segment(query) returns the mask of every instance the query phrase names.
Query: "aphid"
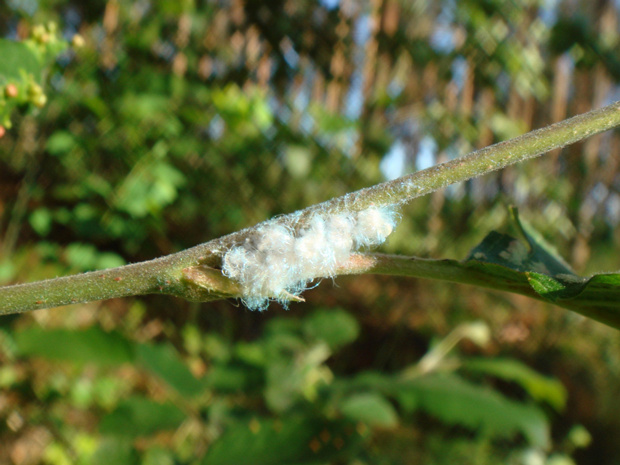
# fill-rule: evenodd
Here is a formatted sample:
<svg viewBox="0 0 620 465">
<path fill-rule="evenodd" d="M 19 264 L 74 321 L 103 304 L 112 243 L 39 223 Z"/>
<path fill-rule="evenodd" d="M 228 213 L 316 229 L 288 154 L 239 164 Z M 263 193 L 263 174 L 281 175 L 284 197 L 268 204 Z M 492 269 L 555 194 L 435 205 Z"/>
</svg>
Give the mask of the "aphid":
<svg viewBox="0 0 620 465">
<path fill-rule="evenodd" d="M 307 227 L 296 233 L 292 230 L 279 224 L 267 224 L 256 231 L 257 236 L 242 245 L 230 249 L 223 258 L 223 273 L 240 284 L 243 291 L 242 301 L 252 310 L 265 310 L 272 299 L 285 303 L 292 300 L 305 290 L 312 279 L 335 276 L 338 266 L 346 261 L 352 253 L 361 248 L 378 246 L 391 234 L 396 224 L 396 214 L 393 209 L 371 207 L 358 212 L 329 215 L 318 214 L 309 220 Z"/>
</svg>

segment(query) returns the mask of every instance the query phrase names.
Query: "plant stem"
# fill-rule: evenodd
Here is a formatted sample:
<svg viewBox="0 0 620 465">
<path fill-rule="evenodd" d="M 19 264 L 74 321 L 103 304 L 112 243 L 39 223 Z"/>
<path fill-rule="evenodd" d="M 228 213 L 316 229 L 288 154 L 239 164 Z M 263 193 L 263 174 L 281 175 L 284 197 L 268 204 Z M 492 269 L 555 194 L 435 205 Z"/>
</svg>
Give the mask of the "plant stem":
<svg viewBox="0 0 620 465">
<path fill-rule="evenodd" d="M 156 277 L 148 268 L 148 261 L 143 263 L 101 271 L 92 272 L 31 283 L 0 288 L 0 314 L 5 314 L 58 306 L 133 295 L 152 293 L 156 291 Z"/>
<path fill-rule="evenodd" d="M 236 287 L 217 270 L 202 266 L 187 268 L 187 256 L 181 252 L 152 260 L 110 269 L 45 280 L 31 283 L 0 287 L 0 315 L 106 299 L 151 294 L 167 294 L 202 302 L 229 297 L 237 291 Z M 200 270 L 200 277 L 193 279 L 192 272 L 194 268 Z"/>
<path fill-rule="evenodd" d="M 191 300 L 205 301 L 237 295 L 235 285 L 214 268 L 220 266 L 222 256 L 233 246 L 240 243 L 255 231 L 256 227 L 230 234 L 175 254 L 150 261 L 118 268 L 21 285 L 0 287 L 0 314 L 15 313 L 35 309 L 110 298 L 153 293 L 171 294 Z M 569 144 L 620 125 L 620 101 L 608 106 L 495 145 L 473 152 L 468 155 L 404 177 L 367 188 L 309 207 L 299 212 L 272 220 L 298 228 L 304 225 L 311 216 L 317 213 L 330 214 L 345 211 L 359 211 L 372 206 L 378 207 L 399 205 L 449 185 L 491 172 Z M 419 268 L 416 276 L 449 280 L 445 269 L 435 270 L 431 264 Z M 474 274 L 464 274 L 458 277 L 471 283 L 484 286 L 484 280 L 479 282 Z M 524 288 L 506 290 L 537 297 Z"/>
</svg>

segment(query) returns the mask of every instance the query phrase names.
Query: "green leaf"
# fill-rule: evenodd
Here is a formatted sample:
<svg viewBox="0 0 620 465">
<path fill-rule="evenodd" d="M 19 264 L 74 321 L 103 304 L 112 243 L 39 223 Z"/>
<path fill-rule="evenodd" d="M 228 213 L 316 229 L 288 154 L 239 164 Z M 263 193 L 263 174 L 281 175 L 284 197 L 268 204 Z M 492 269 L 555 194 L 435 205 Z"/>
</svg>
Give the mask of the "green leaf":
<svg viewBox="0 0 620 465">
<path fill-rule="evenodd" d="M 46 148 L 48 152 L 52 155 L 57 156 L 62 155 L 69 152 L 77 145 L 74 135 L 67 131 L 59 130 L 54 132 L 48 140 L 46 144 Z"/>
<path fill-rule="evenodd" d="M 83 271 L 87 271 L 121 266 L 127 263 L 119 255 L 109 252 L 100 252 L 94 245 L 86 243 L 71 243 L 65 248 L 64 255 L 66 260 L 71 267 Z"/>
<path fill-rule="evenodd" d="M 287 148 L 287 149 L 284 155 L 284 162 L 287 169 L 292 177 L 300 180 L 307 179 L 312 167 L 312 153 L 310 149 L 304 146 L 292 145 Z"/>
<path fill-rule="evenodd" d="M 158 403 L 152 400 L 141 397 L 132 397 L 118 404 L 116 409 L 102 418 L 99 427 L 100 432 L 104 434 L 132 438 L 151 435 L 159 431 L 176 429 L 184 420 L 186 416 L 176 405 L 169 403 Z"/>
<path fill-rule="evenodd" d="M 438 418 L 447 424 L 463 426 L 474 430 L 478 430 L 495 437 L 509 438 L 521 432 L 532 446 L 543 447 L 549 446 L 550 438 L 548 421 L 540 409 L 535 406 L 514 401 L 507 398 L 495 391 L 475 385 L 453 375 L 431 375 L 400 383 L 393 388 L 396 396 L 404 408 L 411 410 L 422 410 Z"/>
<path fill-rule="evenodd" d="M 138 456 L 131 443 L 125 438 L 109 437 L 111 438 L 105 438 L 95 452 L 90 462 L 93 465 L 107 465 L 111 464 L 120 465 L 136 465 L 139 463 Z"/>
<path fill-rule="evenodd" d="M 54 360 L 70 361 L 76 363 L 92 363 L 109 366 L 133 362 L 133 353 L 131 343 L 115 332 L 106 332 L 98 327 L 92 327 L 86 330 L 67 330 L 63 329 L 47 330 L 37 327 L 31 327 L 15 333 L 14 337 L 18 353 L 22 356 L 36 356 Z"/>
<path fill-rule="evenodd" d="M 0 39 L 0 69 L 0 85 L 12 81 L 22 81 L 24 75 L 31 75 L 37 82 L 40 80 L 42 71 L 42 64 L 35 53 L 24 42 L 18 42 L 6 39 Z"/>
<path fill-rule="evenodd" d="M 71 243 L 66 248 L 64 254 L 67 261 L 71 267 L 78 269 L 82 271 L 87 271 L 95 269 L 95 264 L 97 260 L 98 250 L 94 245 L 86 243 Z"/>
<path fill-rule="evenodd" d="M 614 327 L 620 328 L 620 274 L 615 273 L 595 275 L 589 279 L 577 276 L 550 245 L 528 225 L 519 218 L 517 211 L 513 208 L 511 212 L 514 223 L 525 240 L 525 244 L 507 235 L 492 232 L 471 253 L 465 264 L 508 281 L 503 287 L 511 286 L 520 287 L 526 282 L 540 299 L 575 311 Z M 498 265 L 509 270 L 501 270 L 488 265 Z"/>
<path fill-rule="evenodd" d="M 49 209 L 43 207 L 35 209 L 30 215 L 29 220 L 31 226 L 39 236 L 47 236 L 51 230 L 52 224 L 52 215 Z"/>
<path fill-rule="evenodd" d="M 518 211 L 516 207 L 510 207 L 510 215 L 513 222 L 518 229 L 530 248 L 531 252 L 530 257 L 541 263 L 546 269 L 545 273 L 553 275 L 575 275 L 574 271 L 564 260 L 553 246 L 545 240 L 543 236 L 527 223 L 520 218 Z"/>
<path fill-rule="evenodd" d="M 343 414 L 348 418 L 354 421 L 360 421 L 366 423 L 371 426 L 390 428 L 395 427 L 398 423 L 398 415 L 392 405 L 386 398 L 379 394 L 375 393 L 363 393 L 351 396 L 343 401 L 340 407 Z"/>
<path fill-rule="evenodd" d="M 549 245 L 528 226 L 519 219 L 517 213 L 513 210 L 513 220 L 524 239 L 520 240 L 505 234 L 490 232 L 483 241 L 471 251 L 467 259 L 463 261 L 449 260 L 431 260 L 412 257 L 384 256 L 377 256 L 378 263 L 373 272 L 436 279 L 469 284 L 526 295 L 571 310 L 620 330 L 620 273 L 604 273 L 596 274 L 588 278 L 577 276 Z"/>
<path fill-rule="evenodd" d="M 14 277 L 16 273 L 16 266 L 11 258 L 7 257 L 0 260 L 0 285 L 4 285 L 9 283 Z"/>
<path fill-rule="evenodd" d="M 174 201 L 178 194 L 178 189 L 185 181 L 185 176 L 178 170 L 166 162 L 154 160 L 149 162 L 148 166 L 138 170 L 128 176 L 119 190 L 118 196 L 115 200 L 116 207 L 127 212 L 136 218 L 140 218 L 158 212 L 164 207 Z"/>
<path fill-rule="evenodd" d="M 266 368 L 266 385 L 264 394 L 267 404 L 273 411 L 282 412 L 294 406 L 297 401 L 303 398 L 312 400 L 317 397 L 319 387 L 330 382 L 333 376 L 328 368 L 323 365 L 332 353 L 325 343 L 321 342 L 309 347 L 300 347 L 294 352 L 284 350 L 280 352 L 274 352 L 273 357 Z"/>
<path fill-rule="evenodd" d="M 251 381 L 255 381 L 258 376 L 257 370 L 252 367 L 242 366 L 221 365 L 217 364 L 210 368 L 207 374 L 205 386 L 219 391 L 230 392 L 236 392 L 241 391 L 250 387 Z"/>
<path fill-rule="evenodd" d="M 521 241 L 510 236 L 493 231 L 486 236 L 482 243 L 471 251 L 468 260 L 475 260 L 507 267 L 520 272 L 533 271 L 550 275 L 575 275 L 571 269 L 543 239 L 540 235 L 534 234 L 531 228 L 520 221 L 517 211 L 513 208 L 511 212 L 513 222 L 524 238 L 525 242 Z"/>
<path fill-rule="evenodd" d="M 558 276 L 554 277 L 535 272 L 527 272 L 526 276 L 531 286 L 537 293 L 550 301 L 555 302 L 561 299 L 571 299 L 578 296 L 584 290 L 588 280 L 577 276 L 567 275 Z"/>
<path fill-rule="evenodd" d="M 195 378 L 172 345 L 168 344 L 153 345 L 149 344 L 139 344 L 136 349 L 137 360 L 140 365 L 161 379 L 172 388 L 183 396 L 194 397 L 204 392 L 205 386 L 201 381 Z"/>
<path fill-rule="evenodd" d="M 174 453 L 172 451 L 165 449 L 161 447 L 151 447 L 145 451 L 143 460 L 142 461 L 142 465 L 175 465 Z"/>
<path fill-rule="evenodd" d="M 536 401 L 544 401 L 560 412 L 564 407 L 567 399 L 567 392 L 562 383 L 558 380 L 544 376 L 517 360 L 496 358 L 492 359 L 484 358 L 475 358 L 463 361 L 462 365 L 464 369 L 470 372 L 486 374 L 517 383 Z"/>
<path fill-rule="evenodd" d="M 253 419 L 243 423 L 239 423 L 229 428 L 220 439 L 211 445 L 201 465 L 296 465 L 330 463 L 343 456 L 353 448 L 359 445 L 362 437 L 350 424 L 342 422 L 329 422 L 325 420 L 306 416 L 279 420 Z"/>
<path fill-rule="evenodd" d="M 313 339 L 326 342 L 332 348 L 336 348 L 354 341 L 359 336 L 359 326 L 356 320 L 351 315 L 340 309 L 332 309 L 328 310 L 320 310 L 314 313 L 304 320 L 303 325 L 304 332 Z"/>
</svg>

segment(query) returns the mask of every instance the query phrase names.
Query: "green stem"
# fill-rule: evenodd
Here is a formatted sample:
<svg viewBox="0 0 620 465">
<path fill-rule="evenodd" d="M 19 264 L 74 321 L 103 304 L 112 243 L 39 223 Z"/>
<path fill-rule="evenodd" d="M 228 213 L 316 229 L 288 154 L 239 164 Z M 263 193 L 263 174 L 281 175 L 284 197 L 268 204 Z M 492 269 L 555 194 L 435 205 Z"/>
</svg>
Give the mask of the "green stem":
<svg viewBox="0 0 620 465">
<path fill-rule="evenodd" d="M 188 267 L 188 255 L 183 253 L 177 253 L 152 260 L 110 269 L 45 280 L 31 283 L 0 287 L 0 315 L 107 299 L 150 294 L 168 294 L 191 300 L 204 302 L 229 297 L 238 294 L 238 290 L 234 284 L 217 270 L 204 266 Z M 200 257 L 194 257 L 193 264 Z"/>
<path fill-rule="evenodd" d="M 178 253 L 150 261 L 113 269 L 21 285 L 0 287 L 0 315 L 95 300 L 153 293 L 171 294 L 191 300 L 206 301 L 236 295 L 238 290 L 233 283 L 212 267 L 220 266 L 221 258 L 230 247 L 240 243 L 254 231 L 256 227 L 230 234 Z M 620 101 L 608 106 L 492 146 L 440 165 L 391 181 L 360 190 L 307 208 L 299 212 L 272 220 L 299 228 L 315 213 L 329 214 L 344 211 L 359 211 L 372 206 L 391 206 L 401 204 L 449 185 L 491 172 L 569 144 L 620 125 Z M 430 264 L 420 265 L 416 276 L 451 280 L 445 269 L 437 270 Z M 485 281 L 473 274 L 467 273 L 451 277 L 457 281 L 484 286 Z M 507 290 L 535 297 L 528 289 L 520 287 Z"/>
<path fill-rule="evenodd" d="M 152 293 L 156 292 L 158 284 L 157 274 L 149 266 L 151 262 L 144 262 L 139 264 L 47 280 L 43 281 L 0 288 L 0 314 L 6 314 L 38 309 L 119 297 Z"/>
</svg>

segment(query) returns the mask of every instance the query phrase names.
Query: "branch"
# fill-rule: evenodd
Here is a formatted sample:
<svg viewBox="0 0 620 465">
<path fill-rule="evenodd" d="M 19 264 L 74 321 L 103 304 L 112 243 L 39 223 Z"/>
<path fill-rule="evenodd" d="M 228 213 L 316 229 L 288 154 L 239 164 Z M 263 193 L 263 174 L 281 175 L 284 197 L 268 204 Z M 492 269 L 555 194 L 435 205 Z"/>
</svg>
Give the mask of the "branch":
<svg viewBox="0 0 620 465">
<path fill-rule="evenodd" d="M 117 297 L 148 294 L 169 294 L 195 301 L 207 301 L 230 297 L 241 297 L 240 286 L 220 273 L 222 257 L 231 248 L 242 243 L 257 231 L 258 225 L 205 243 L 181 252 L 146 262 L 100 271 L 28 284 L 0 287 L 0 314 L 16 313 L 36 309 Z M 313 215 L 320 213 L 326 215 L 344 212 L 359 212 L 372 206 L 381 207 L 400 205 L 449 185 L 476 177 L 534 157 L 620 125 L 620 101 L 610 105 L 504 142 L 473 152 L 468 155 L 404 177 L 367 188 L 312 206 L 295 213 L 270 220 L 270 224 L 281 224 L 297 230 L 303 227 Z M 446 279 L 445 270 L 436 271 L 428 267 L 417 276 Z M 475 281 L 475 275 L 461 277 Z M 470 284 L 484 285 L 483 281 Z M 521 293 L 518 289 L 505 289 Z"/>
</svg>

